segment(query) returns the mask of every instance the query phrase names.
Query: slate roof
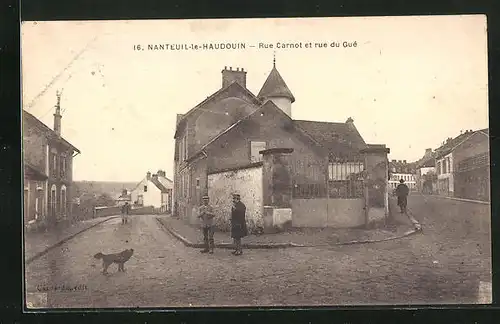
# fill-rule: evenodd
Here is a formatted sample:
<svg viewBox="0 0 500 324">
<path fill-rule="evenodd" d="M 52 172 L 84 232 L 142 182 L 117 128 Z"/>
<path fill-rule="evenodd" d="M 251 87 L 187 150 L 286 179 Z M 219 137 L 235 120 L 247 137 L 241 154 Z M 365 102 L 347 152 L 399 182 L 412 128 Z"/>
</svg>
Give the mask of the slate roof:
<svg viewBox="0 0 500 324">
<path fill-rule="evenodd" d="M 273 68 L 268 76 L 261 89 L 257 97 L 261 100 L 265 98 L 276 97 L 285 97 L 290 99 L 292 103 L 295 101 L 295 98 L 278 71 L 274 65 Z"/>
<path fill-rule="evenodd" d="M 81 153 L 77 148 L 62 137 L 55 133 L 53 129 L 50 128 L 33 115 L 25 110 L 23 108 L 23 120 L 24 120 L 34 125 L 34 126 L 38 126 L 42 131 L 44 131 L 47 138 L 63 143 L 65 146 L 69 147 L 75 151 L 79 153 Z"/>
<path fill-rule="evenodd" d="M 330 122 L 307 121 L 303 120 L 295 120 L 294 123 L 302 129 L 324 147 L 330 151 L 338 154 L 357 155 L 358 151 L 367 147 L 365 142 L 353 124 L 346 123 Z"/>
<path fill-rule="evenodd" d="M 151 181 L 162 193 L 166 193 L 169 192 L 169 189 L 164 186 L 158 179 L 157 177 L 153 177 L 152 176 Z"/>
<path fill-rule="evenodd" d="M 484 129 L 473 131 L 466 132 L 461 134 L 456 137 L 449 140 L 435 150 L 435 158 L 439 158 L 450 153 L 452 151 L 459 145 L 470 137 L 479 132 L 485 134 L 483 135 L 489 136 L 489 129 L 487 128 L 485 129 Z"/>
</svg>

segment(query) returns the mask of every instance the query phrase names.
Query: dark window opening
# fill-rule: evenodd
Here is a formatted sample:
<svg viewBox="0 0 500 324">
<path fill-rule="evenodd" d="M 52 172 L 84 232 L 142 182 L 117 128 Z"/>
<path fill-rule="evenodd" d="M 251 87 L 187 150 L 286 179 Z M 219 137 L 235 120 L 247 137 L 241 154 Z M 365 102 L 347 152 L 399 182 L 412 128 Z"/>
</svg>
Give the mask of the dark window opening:
<svg viewBox="0 0 500 324">
<path fill-rule="evenodd" d="M 144 192 L 147 192 L 147 185 L 145 185 L 144 188 Z"/>
</svg>

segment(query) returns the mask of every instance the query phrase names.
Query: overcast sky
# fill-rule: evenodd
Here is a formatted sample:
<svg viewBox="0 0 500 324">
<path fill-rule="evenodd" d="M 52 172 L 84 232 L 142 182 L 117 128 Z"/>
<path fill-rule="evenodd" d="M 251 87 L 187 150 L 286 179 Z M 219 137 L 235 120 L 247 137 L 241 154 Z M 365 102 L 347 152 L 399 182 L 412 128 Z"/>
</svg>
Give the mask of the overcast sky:
<svg viewBox="0 0 500 324">
<path fill-rule="evenodd" d="M 486 17 L 479 16 L 464 16 L 292 19 L 129 21 L 57 22 L 24 22 L 22 31 L 23 107 L 52 128 L 57 89 L 62 90 L 62 132 L 64 137 L 83 152 L 74 159 L 74 180 L 139 181 L 148 170 L 164 169 L 172 179 L 175 118 L 177 113 L 184 113 L 221 87 L 221 70 L 226 66 L 239 67 L 247 70 L 247 88 L 255 94 L 259 91 L 272 67 L 273 51 L 276 51 L 276 66 L 297 100 L 292 106 L 293 119 L 339 122 L 351 117 L 367 143 L 386 144 L 391 150 L 390 159 L 416 160 L 423 155 L 425 148 L 435 148 L 448 137 L 455 137 L 461 130 L 488 128 Z M 136 51 L 133 45 L 164 44 L 213 44 L 221 42 L 245 43 L 247 48 L 236 50 Z M 302 49 L 258 49 L 258 43 L 302 43 Z M 305 48 L 308 42 L 327 43 L 338 42 L 341 47 Z M 356 42 L 356 47 L 343 48 L 343 41 Z M 59 75 L 45 93 L 38 95 Z M 36 98 L 31 107 L 27 105 Z"/>
</svg>

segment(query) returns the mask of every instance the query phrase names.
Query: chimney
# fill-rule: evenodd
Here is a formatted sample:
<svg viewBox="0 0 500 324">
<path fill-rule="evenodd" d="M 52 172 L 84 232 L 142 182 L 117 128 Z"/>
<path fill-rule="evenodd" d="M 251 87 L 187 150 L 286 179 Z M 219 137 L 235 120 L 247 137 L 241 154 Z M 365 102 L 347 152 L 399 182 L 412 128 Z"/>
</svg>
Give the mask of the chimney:
<svg viewBox="0 0 500 324">
<path fill-rule="evenodd" d="M 235 81 L 245 88 L 246 88 L 246 76 L 247 72 L 242 68 L 236 68 L 236 70 L 233 70 L 230 66 L 228 71 L 227 66 L 221 71 L 222 75 L 222 88 L 223 88 Z"/>
<path fill-rule="evenodd" d="M 403 160 L 403 163 L 406 164 L 407 162 L 407 160 Z"/>
<path fill-rule="evenodd" d="M 161 170 L 158 170 L 157 173 L 157 175 L 162 177 L 166 177 L 165 171 Z"/>
<path fill-rule="evenodd" d="M 151 180 L 151 172 L 148 171 L 146 175 L 146 178 L 148 181 Z"/>
<path fill-rule="evenodd" d="M 430 156 L 432 153 L 432 148 L 427 148 L 425 151 L 425 156 Z"/>
<path fill-rule="evenodd" d="M 352 124 L 354 121 L 350 116 L 346 121 L 347 124 Z"/>
<path fill-rule="evenodd" d="M 398 160 L 398 163 L 402 163 L 402 161 L 400 160 Z"/>
<path fill-rule="evenodd" d="M 128 193 L 127 189 L 122 189 L 122 197 L 125 197 Z"/>
<path fill-rule="evenodd" d="M 60 136 L 61 134 L 61 121 L 62 117 L 60 108 L 60 104 L 61 94 L 58 90 L 56 94 L 57 98 L 57 102 L 55 107 L 56 109 L 54 115 L 53 113 L 54 119 L 54 126 L 53 128 L 55 133 Z"/>
<path fill-rule="evenodd" d="M 396 163 L 396 160 L 394 159 L 393 158 L 392 163 Z"/>
</svg>

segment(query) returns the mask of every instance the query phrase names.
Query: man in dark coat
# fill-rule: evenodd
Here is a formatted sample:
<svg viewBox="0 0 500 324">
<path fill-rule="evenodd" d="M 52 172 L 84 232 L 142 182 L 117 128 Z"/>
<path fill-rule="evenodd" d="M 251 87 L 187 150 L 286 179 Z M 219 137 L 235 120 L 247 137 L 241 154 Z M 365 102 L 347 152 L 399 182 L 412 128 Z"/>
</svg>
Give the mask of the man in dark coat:
<svg viewBox="0 0 500 324">
<path fill-rule="evenodd" d="M 233 255 L 241 255 L 242 253 L 241 238 L 247 235 L 246 219 L 245 218 L 246 210 L 246 206 L 241 202 L 241 198 L 239 194 L 233 194 L 233 205 L 231 213 L 231 237 L 233 238 L 235 246 L 235 251 L 232 252 Z"/>
<path fill-rule="evenodd" d="M 407 202 L 407 197 L 409 193 L 409 189 L 407 185 L 405 184 L 403 179 L 401 179 L 399 184 L 396 189 L 397 201 L 397 203 L 401 210 L 401 214 L 406 212 Z"/>
<path fill-rule="evenodd" d="M 126 203 L 122 206 L 121 211 L 122 220 L 122 224 L 124 224 L 128 222 L 128 216 L 130 213 L 130 204 L 129 206 L 128 202 L 124 202 Z"/>
</svg>

